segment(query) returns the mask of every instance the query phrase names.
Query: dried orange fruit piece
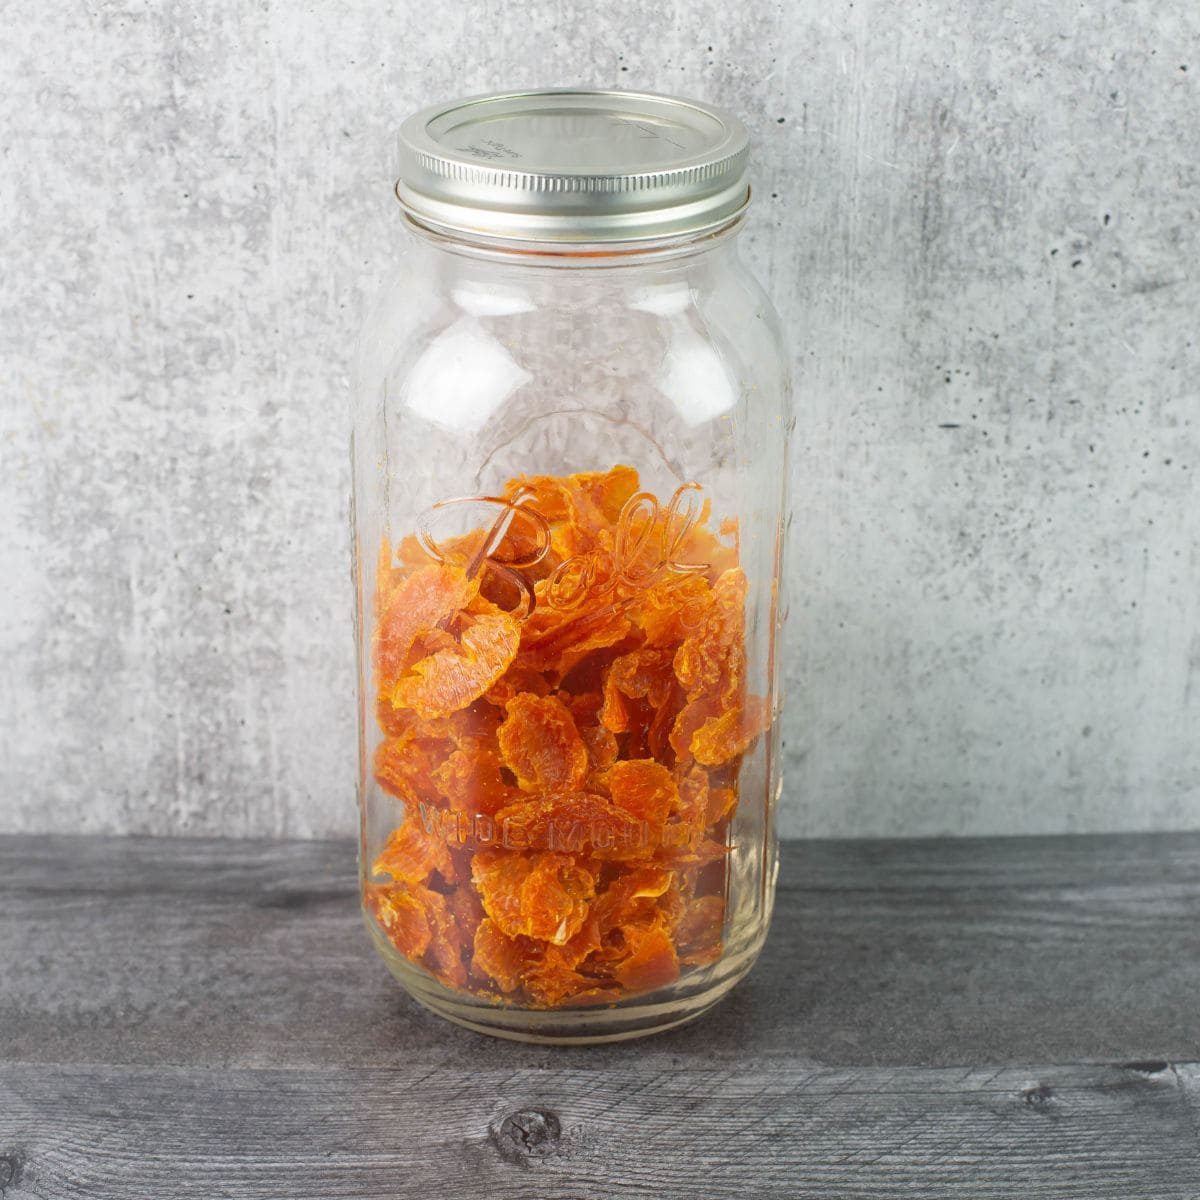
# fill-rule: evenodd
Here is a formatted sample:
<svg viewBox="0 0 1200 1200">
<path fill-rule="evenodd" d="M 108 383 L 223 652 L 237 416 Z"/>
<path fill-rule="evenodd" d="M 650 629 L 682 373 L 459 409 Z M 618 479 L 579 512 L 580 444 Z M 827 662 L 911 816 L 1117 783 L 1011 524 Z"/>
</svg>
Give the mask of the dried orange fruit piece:
<svg viewBox="0 0 1200 1200">
<path fill-rule="evenodd" d="M 706 823 L 710 827 L 716 824 L 732 814 L 736 807 L 738 800 L 737 788 L 729 787 L 710 787 L 709 791 Z"/>
<path fill-rule="evenodd" d="M 690 740 L 690 750 L 698 762 L 708 766 L 718 766 L 745 753 L 749 746 L 769 725 L 769 709 L 761 697 L 747 697 L 744 708 L 731 708 L 718 717 L 710 718 L 694 732 Z"/>
<path fill-rule="evenodd" d="M 569 791 L 582 785 L 588 766 L 588 754 L 570 712 L 557 697 L 518 694 L 506 706 L 507 717 L 497 733 L 497 741 L 506 766 L 514 773 L 518 786 L 526 791 L 537 792 Z"/>
<path fill-rule="evenodd" d="M 723 683 L 726 689 L 740 683 L 741 665 L 739 656 L 744 655 L 744 609 L 747 587 L 746 576 L 737 568 L 724 572 L 713 587 L 711 603 L 698 628 L 684 639 L 674 657 L 674 669 L 679 680 L 691 697 L 716 691 Z"/>
<path fill-rule="evenodd" d="M 636 469 L 623 465 L 618 465 L 606 472 L 581 473 L 571 476 L 572 490 L 588 507 L 587 517 L 600 527 L 610 527 L 617 522 L 626 503 L 638 491 L 639 479 Z"/>
<path fill-rule="evenodd" d="M 462 634 L 459 642 L 414 663 L 409 673 L 397 683 L 392 693 L 392 705 L 398 708 L 410 708 L 423 718 L 435 718 L 447 716 L 465 707 L 483 695 L 501 676 L 515 657 L 520 639 L 519 627 L 512 617 L 502 614 L 476 616 Z"/>
<path fill-rule="evenodd" d="M 616 658 L 609 667 L 604 686 L 604 704 L 599 717 L 606 728 L 618 733 L 629 730 L 630 708 L 625 699 L 646 699 L 655 711 L 662 707 L 671 693 L 674 683 L 672 668 L 672 654 L 670 650 L 640 649 Z"/>
<path fill-rule="evenodd" d="M 481 896 L 484 910 L 507 937 L 527 936 L 563 945 L 581 928 L 586 918 L 589 904 L 595 893 L 595 876 L 576 864 L 573 856 L 545 853 L 527 856 L 503 850 L 486 850 L 474 855 L 471 876 Z"/>
<path fill-rule="evenodd" d="M 374 754 L 374 774 L 376 779 L 387 792 L 409 804 L 417 804 L 432 788 L 432 764 L 424 748 L 414 737 L 411 730 L 406 729 L 401 736 L 387 739 L 379 744 Z"/>
<path fill-rule="evenodd" d="M 464 959 L 469 943 L 459 929 L 455 914 L 445 896 L 424 887 L 404 884 L 385 885 L 369 884 L 365 893 L 368 907 L 393 945 L 406 957 L 419 963 L 449 986 L 462 989 L 467 983 L 467 973 Z"/>
<path fill-rule="evenodd" d="M 675 877 L 675 871 L 655 866 L 635 868 L 614 879 L 592 904 L 601 937 L 613 929 L 647 916 L 653 912 L 653 905 L 646 905 L 646 901 L 656 901 L 668 891 Z"/>
<path fill-rule="evenodd" d="M 518 694 L 525 693 L 541 696 L 547 695 L 553 689 L 541 671 L 531 666 L 519 666 L 514 664 L 510 666 L 494 684 L 488 689 L 483 698 L 491 705 L 502 708 Z"/>
<path fill-rule="evenodd" d="M 619 993 L 611 989 L 598 988 L 596 980 L 544 958 L 525 973 L 524 985 L 534 1003 L 541 1007 L 553 1008 L 571 1005 L 609 1003 L 618 998 Z"/>
<path fill-rule="evenodd" d="M 619 748 L 615 735 L 603 726 L 595 725 L 580 729 L 580 735 L 586 746 L 593 769 L 602 771 L 614 763 L 617 757 Z"/>
<path fill-rule="evenodd" d="M 646 589 L 631 608 L 631 615 L 644 633 L 646 647 L 661 648 L 676 646 L 699 627 L 707 614 L 712 603 L 710 583 L 705 576 L 696 574 L 681 576 L 669 574 Z"/>
<path fill-rule="evenodd" d="M 619 606 L 609 604 L 598 608 L 583 610 L 567 616 L 550 608 L 536 610 L 534 617 L 527 621 L 523 634 L 519 662 L 542 671 L 564 675 L 594 651 L 606 649 L 623 641 L 632 631 L 631 622 Z M 552 614 L 539 622 L 538 613 Z"/>
<path fill-rule="evenodd" d="M 424 965 L 443 982 L 454 988 L 461 988 L 467 984 L 467 974 L 464 958 L 464 952 L 469 944 L 459 931 L 455 916 L 445 896 L 425 888 L 416 893 L 423 904 L 432 929 L 433 935 L 424 957 Z"/>
<path fill-rule="evenodd" d="M 428 948 L 432 939 L 432 932 L 425 906 L 406 889 L 369 883 L 364 891 L 368 908 L 392 943 L 404 956 L 418 959 Z"/>
<path fill-rule="evenodd" d="M 681 709 L 673 723 L 669 739 L 677 757 L 681 762 L 689 760 L 692 756 L 691 744 L 695 733 L 709 721 L 721 715 L 722 708 L 718 698 L 703 696 L 698 699 L 690 701 Z"/>
<path fill-rule="evenodd" d="M 463 608 L 478 588 L 477 582 L 468 579 L 462 569 L 454 566 L 430 565 L 416 570 L 391 589 L 381 611 L 375 641 L 376 664 L 381 692 L 389 693 L 406 666 L 414 643 L 419 635 L 430 632 Z"/>
<path fill-rule="evenodd" d="M 416 815 L 410 813 L 402 825 L 392 831 L 384 848 L 372 865 L 372 874 L 387 874 L 398 883 L 423 884 L 435 869 L 449 884 L 456 880 L 457 874 L 447 847 L 435 834 L 426 832 Z"/>
<path fill-rule="evenodd" d="M 528 939 L 507 937 L 492 918 L 483 918 L 474 934 L 472 967 L 476 974 L 494 982 L 502 992 L 511 993 L 521 986 L 522 980 L 532 961 L 531 944 Z"/>
<path fill-rule="evenodd" d="M 454 809 L 491 815 L 518 797 L 518 790 L 505 782 L 502 774 L 503 762 L 491 739 L 465 738 L 437 769 L 433 777 L 439 789 Z"/>
<path fill-rule="evenodd" d="M 527 936 L 544 939 L 559 947 L 568 942 L 582 927 L 586 918 L 589 904 L 595 893 L 595 876 L 578 866 L 571 857 L 546 853 L 536 856 L 533 866 L 521 889 L 521 907 L 527 915 Z"/>
<path fill-rule="evenodd" d="M 673 982 L 679 975 L 679 964 L 674 944 L 669 932 L 661 922 L 644 927 L 634 925 L 624 929 L 629 953 L 612 970 L 613 979 L 628 992 L 650 991 Z"/>
<path fill-rule="evenodd" d="M 678 791 L 671 773 L 666 767 L 651 759 L 615 761 L 608 774 L 608 784 L 613 804 L 637 820 L 648 822 L 652 828 L 662 825 L 673 806 L 678 803 Z"/>
</svg>

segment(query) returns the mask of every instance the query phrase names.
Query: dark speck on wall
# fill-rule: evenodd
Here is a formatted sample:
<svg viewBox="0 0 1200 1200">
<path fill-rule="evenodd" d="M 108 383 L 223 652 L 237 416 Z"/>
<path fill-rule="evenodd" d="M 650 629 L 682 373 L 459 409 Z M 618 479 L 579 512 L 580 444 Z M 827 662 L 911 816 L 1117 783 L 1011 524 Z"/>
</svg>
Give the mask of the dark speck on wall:
<svg viewBox="0 0 1200 1200">
<path fill-rule="evenodd" d="M 777 123 L 780 124 L 784 124 L 786 119 L 787 118 L 781 117 L 777 119 Z"/>
</svg>

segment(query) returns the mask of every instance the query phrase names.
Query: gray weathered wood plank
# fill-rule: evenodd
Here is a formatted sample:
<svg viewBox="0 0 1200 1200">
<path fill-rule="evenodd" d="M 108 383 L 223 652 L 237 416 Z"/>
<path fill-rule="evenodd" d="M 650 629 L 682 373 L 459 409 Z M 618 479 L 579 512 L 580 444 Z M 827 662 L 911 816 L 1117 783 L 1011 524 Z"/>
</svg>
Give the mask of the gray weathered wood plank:
<svg viewBox="0 0 1200 1200">
<path fill-rule="evenodd" d="M 404 998 L 369 946 L 357 914 L 352 846 L 343 843 L 0 837 L 0 1021 L 6 1057 L 26 1061 L 236 1067 L 403 1065 L 420 1062 L 504 1065 L 641 1062 L 649 1054 L 735 1061 L 746 1055 L 784 1054 L 802 1064 L 935 1066 L 1200 1058 L 1200 834 L 1152 836 L 785 845 L 773 936 L 752 976 L 704 1021 L 637 1046 L 578 1051 L 534 1049 L 489 1041 L 438 1022 Z"/>
<path fill-rule="evenodd" d="M 403 997 L 370 950 L 356 913 L 352 847 L 346 844 L 0 837 L 0 1195 L 5 1199 L 367 1197 L 512 1200 L 731 1197 L 1047 1197 L 1095 1200 L 1200 1200 L 1200 834 L 1139 837 L 787 845 L 776 922 L 763 962 L 731 998 L 701 1022 L 647 1042 L 569 1051 L 490 1041 L 436 1021 Z"/>
<path fill-rule="evenodd" d="M 0 1110 L 9 1174 L 5 1200 L 66 1197 L 285 1198 L 524 1200 L 570 1197 L 588 1200 L 813 1197 L 1052 1197 L 1061 1200 L 1194 1200 L 1200 1193 L 1200 1141 L 1176 1071 L 1162 1063 L 1143 1069 L 1084 1066 L 1010 1069 L 798 1068 L 785 1062 L 641 1067 L 632 1059 L 616 1070 L 496 1068 L 483 1061 L 468 1075 L 436 1065 L 408 1075 L 374 1068 L 277 1071 L 26 1065 L 0 1068 Z"/>
</svg>

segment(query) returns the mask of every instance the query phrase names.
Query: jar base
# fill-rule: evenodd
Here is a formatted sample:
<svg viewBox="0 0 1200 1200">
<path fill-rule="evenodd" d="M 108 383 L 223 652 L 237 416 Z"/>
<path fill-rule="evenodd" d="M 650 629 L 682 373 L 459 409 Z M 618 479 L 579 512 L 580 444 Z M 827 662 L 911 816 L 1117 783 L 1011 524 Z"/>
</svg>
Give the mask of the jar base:
<svg viewBox="0 0 1200 1200">
<path fill-rule="evenodd" d="M 624 1001 L 613 1006 L 534 1011 L 468 997 L 459 997 L 405 960 L 368 919 L 367 924 L 375 945 L 394 977 L 415 1001 L 431 1013 L 473 1032 L 512 1041 L 548 1045 L 596 1045 L 636 1039 L 663 1033 L 701 1017 L 721 1001 L 751 969 L 761 947 L 761 940 L 741 953 L 723 958 L 719 975 L 689 994 L 655 1002 Z"/>
</svg>

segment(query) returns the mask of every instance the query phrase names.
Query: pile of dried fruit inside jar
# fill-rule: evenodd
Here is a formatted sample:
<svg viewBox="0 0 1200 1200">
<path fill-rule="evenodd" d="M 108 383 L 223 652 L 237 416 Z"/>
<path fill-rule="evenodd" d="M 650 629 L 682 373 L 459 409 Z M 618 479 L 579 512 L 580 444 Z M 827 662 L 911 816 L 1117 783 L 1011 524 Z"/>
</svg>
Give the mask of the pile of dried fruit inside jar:
<svg viewBox="0 0 1200 1200">
<path fill-rule="evenodd" d="M 695 485 L 684 485 L 664 504 L 640 489 L 636 470 L 618 465 L 607 472 L 515 478 L 500 496 L 448 502 L 441 509 L 473 505 L 480 527 L 441 539 L 428 526 L 382 550 L 376 596 L 374 646 L 381 741 L 374 756 L 375 779 L 402 804 L 402 818 L 371 866 L 364 903 L 395 950 L 451 988 L 486 998 L 545 1008 L 612 1002 L 670 984 L 686 969 L 719 959 L 725 920 L 726 866 L 741 760 L 769 721 L 765 701 L 747 692 L 744 613 L 747 580 L 739 565 L 733 521 L 714 532 Z"/>
</svg>

